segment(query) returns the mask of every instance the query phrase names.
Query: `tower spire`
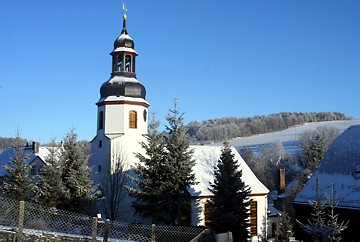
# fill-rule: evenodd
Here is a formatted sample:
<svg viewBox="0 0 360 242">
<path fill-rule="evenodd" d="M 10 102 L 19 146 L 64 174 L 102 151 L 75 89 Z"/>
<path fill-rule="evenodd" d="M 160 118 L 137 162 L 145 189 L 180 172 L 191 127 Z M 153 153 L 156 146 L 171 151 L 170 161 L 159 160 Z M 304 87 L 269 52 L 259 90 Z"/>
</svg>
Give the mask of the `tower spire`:
<svg viewBox="0 0 360 242">
<path fill-rule="evenodd" d="M 127 33 L 126 26 L 126 22 L 127 16 L 126 12 L 127 14 L 127 9 L 124 2 L 122 2 L 123 16 L 123 32 Z"/>
</svg>

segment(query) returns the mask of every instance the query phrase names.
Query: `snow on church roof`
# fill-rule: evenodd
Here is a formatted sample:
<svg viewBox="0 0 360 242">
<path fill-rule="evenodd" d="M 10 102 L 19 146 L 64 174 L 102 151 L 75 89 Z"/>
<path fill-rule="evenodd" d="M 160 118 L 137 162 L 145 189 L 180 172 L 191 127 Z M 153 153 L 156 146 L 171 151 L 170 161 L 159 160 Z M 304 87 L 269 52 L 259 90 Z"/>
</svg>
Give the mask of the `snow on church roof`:
<svg viewBox="0 0 360 242">
<path fill-rule="evenodd" d="M 360 209 L 360 125 L 356 125 L 350 127 L 337 137 L 332 144 L 312 176 L 295 199 L 293 203 L 302 204 L 308 204 L 309 201 L 314 200 L 315 196 L 316 179 L 319 179 L 319 189 L 320 193 L 325 193 L 330 196 L 333 185 L 335 194 L 339 201 L 338 207 L 357 209 Z"/>
<path fill-rule="evenodd" d="M 190 148 L 194 149 L 193 157 L 196 161 L 193 170 L 195 174 L 197 184 L 193 186 L 190 190 L 191 195 L 196 197 L 201 196 L 209 196 L 214 195 L 209 191 L 210 183 L 214 181 L 213 172 L 213 167 L 216 166 L 221 154 L 222 147 L 218 146 L 191 146 Z M 242 158 L 236 149 L 232 146 L 232 153 L 234 154 L 234 158 L 240 163 L 240 168 L 242 171 L 242 178 L 246 185 L 248 185 L 251 189 L 251 194 L 267 194 L 269 191 L 257 178 Z"/>
</svg>

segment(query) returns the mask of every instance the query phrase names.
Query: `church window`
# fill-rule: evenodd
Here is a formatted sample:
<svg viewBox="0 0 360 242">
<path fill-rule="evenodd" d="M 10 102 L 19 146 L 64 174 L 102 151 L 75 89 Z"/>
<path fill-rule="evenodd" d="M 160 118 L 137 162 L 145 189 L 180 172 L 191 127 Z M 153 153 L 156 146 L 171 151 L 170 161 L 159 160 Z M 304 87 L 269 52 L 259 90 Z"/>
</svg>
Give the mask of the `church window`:
<svg viewBox="0 0 360 242">
<path fill-rule="evenodd" d="M 257 234 L 257 201 L 251 201 L 250 206 L 250 235 L 252 236 L 256 236 Z"/>
<path fill-rule="evenodd" d="M 31 169 L 31 171 L 30 171 L 32 175 L 35 175 L 36 173 L 36 166 L 32 166 Z"/>
<path fill-rule="evenodd" d="M 129 114 L 129 128 L 137 128 L 137 112 L 135 111 L 130 111 Z"/>
<path fill-rule="evenodd" d="M 99 140 L 99 148 L 103 147 L 102 146 L 102 140 Z"/>
<path fill-rule="evenodd" d="M 117 69 L 115 70 L 120 71 L 124 71 L 123 60 L 123 56 L 121 53 L 118 57 L 117 55 Z"/>
<path fill-rule="evenodd" d="M 102 169 L 101 165 L 98 165 L 98 172 L 101 172 L 101 167 Z"/>
<path fill-rule="evenodd" d="M 131 72 L 131 57 L 130 55 L 126 55 L 125 58 L 125 71 L 127 72 Z"/>
<path fill-rule="evenodd" d="M 103 111 L 100 111 L 99 114 L 99 125 L 98 123 L 99 127 L 99 131 L 100 130 L 104 128 L 104 119 L 103 121 L 104 118 Z"/>
</svg>

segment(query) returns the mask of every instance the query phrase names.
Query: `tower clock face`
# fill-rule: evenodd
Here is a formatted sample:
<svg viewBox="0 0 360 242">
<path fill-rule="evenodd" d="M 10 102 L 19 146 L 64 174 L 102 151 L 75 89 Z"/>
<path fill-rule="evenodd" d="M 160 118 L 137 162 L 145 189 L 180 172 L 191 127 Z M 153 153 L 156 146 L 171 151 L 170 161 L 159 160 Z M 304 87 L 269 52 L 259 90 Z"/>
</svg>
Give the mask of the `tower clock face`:
<svg viewBox="0 0 360 242">
<path fill-rule="evenodd" d="M 147 119 L 147 112 L 145 109 L 143 112 L 143 116 L 145 123 Z"/>
</svg>

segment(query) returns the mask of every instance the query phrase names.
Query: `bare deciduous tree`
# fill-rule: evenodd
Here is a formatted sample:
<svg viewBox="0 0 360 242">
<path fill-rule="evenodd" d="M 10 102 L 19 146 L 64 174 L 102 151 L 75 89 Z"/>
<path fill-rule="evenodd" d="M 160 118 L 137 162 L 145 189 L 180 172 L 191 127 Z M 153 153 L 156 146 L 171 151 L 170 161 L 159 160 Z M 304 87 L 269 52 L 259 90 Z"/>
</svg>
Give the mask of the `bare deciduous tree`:
<svg viewBox="0 0 360 242">
<path fill-rule="evenodd" d="M 113 164 L 108 164 L 104 166 L 104 173 L 107 174 L 103 176 L 101 183 L 101 190 L 103 197 L 102 202 L 104 210 L 105 215 L 108 219 L 113 220 L 117 220 L 125 208 L 124 204 L 127 193 L 125 188 L 128 184 L 129 180 L 127 174 L 127 156 L 125 152 L 120 148 L 119 150 L 112 153 L 114 154 L 112 158 Z"/>
<path fill-rule="evenodd" d="M 338 128 L 325 126 L 320 126 L 316 130 L 304 132 L 300 138 L 301 144 L 303 151 L 303 160 L 306 166 L 313 172 L 321 160 L 324 156 L 326 152 L 335 138 L 339 135 L 340 131 Z"/>
</svg>

